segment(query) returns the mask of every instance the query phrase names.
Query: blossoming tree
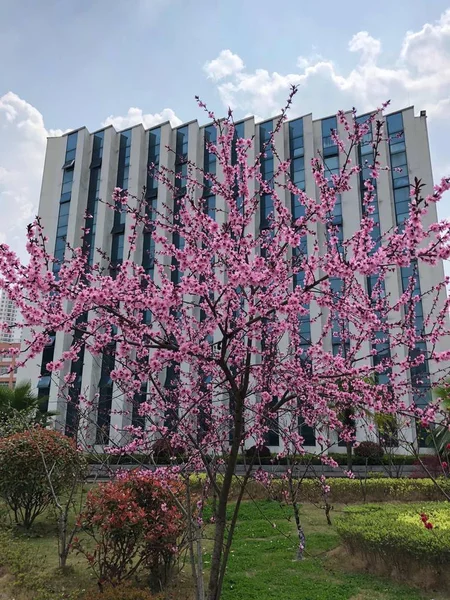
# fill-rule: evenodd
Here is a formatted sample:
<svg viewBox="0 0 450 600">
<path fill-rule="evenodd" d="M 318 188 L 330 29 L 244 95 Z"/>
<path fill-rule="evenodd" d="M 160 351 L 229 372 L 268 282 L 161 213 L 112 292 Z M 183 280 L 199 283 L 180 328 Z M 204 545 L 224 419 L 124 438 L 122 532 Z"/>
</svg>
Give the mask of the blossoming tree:
<svg viewBox="0 0 450 600">
<path fill-rule="evenodd" d="M 419 407 L 410 402 L 411 370 L 427 361 L 436 365 L 434 378 L 444 377 L 449 352 L 436 352 L 436 343 L 449 335 L 444 281 L 433 289 L 416 292 L 417 268 L 430 268 L 450 256 L 450 222 L 423 224 L 428 205 L 439 201 L 450 185 L 445 179 L 426 197 L 418 179 L 411 188 L 409 215 L 402 227 L 380 232 L 374 214 L 378 179 L 382 170 L 379 148 L 385 141 L 383 107 L 362 123 L 352 114 L 337 114 L 346 138 L 330 133 L 340 152 L 340 173 L 329 173 L 319 152 L 311 164 L 317 194 L 311 198 L 292 181 L 290 161 L 281 159 L 275 141 L 295 94 L 295 88 L 261 152 L 254 150 L 254 139 L 236 139 L 232 113 L 220 121 L 208 112 L 217 129 L 217 142 L 207 144 L 207 151 L 216 157 L 216 175 L 187 160 L 183 176 L 166 168 L 155 169 L 159 185 L 169 188 L 174 202 L 159 214 L 146 200 L 116 189 L 110 208 L 125 212 L 133 224 L 128 257 L 112 275 L 103 265 L 89 265 L 89 250 L 81 237 L 79 248 L 69 248 L 55 276 L 51 267 L 55 260 L 46 247 L 45 232 L 39 219 L 28 227 L 29 264 L 22 264 L 6 245 L 0 245 L 1 284 L 21 310 L 28 334 L 19 363 L 40 356 L 51 332 L 63 331 L 73 336 L 73 344 L 47 366 L 65 391 L 74 383 L 68 366 L 83 353 L 115 353 L 111 377 L 130 403 L 140 398 L 139 412 L 147 419 L 146 431 L 130 426 L 126 452 L 147 451 L 158 437 L 183 450 L 187 470 L 206 471 L 206 482 L 199 506 L 210 492 L 214 494 L 214 535 L 208 587 L 205 593 L 197 578 L 198 598 L 219 599 L 239 507 L 254 458 L 249 460 L 231 522 L 227 524 L 227 508 L 231 498 L 237 461 L 245 446 L 264 444 L 268 431 L 276 429 L 282 454 L 301 455 L 306 451 L 298 422 L 316 428 L 318 443 L 326 450 L 337 431 L 344 443 L 354 441 L 356 423 L 372 414 L 404 415 L 425 425 L 435 419 L 436 406 Z M 364 208 L 359 228 L 349 237 L 343 238 L 333 220 L 335 205 L 362 176 L 355 152 L 369 131 L 373 131 L 371 176 L 363 182 Z M 142 231 L 152 232 L 153 276 L 132 258 Z M 412 265 L 410 284 L 399 298 L 386 293 L 384 280 L 390 273 Z M 416 327 L 414 307 L 421 294 L 434 297 L 433 309 L 420 332 Z M 317 339 L 304 340 L 301 324 L 304 319 L 322 323 Z M 274 173 L 267 180 L 260 166 L 268 155 L 274 156 Z M 389 339 L 390 352 L 373 362 L 379 343 Z M 263 225 L 259 210 L 263 197 L 273 207 Z M 79 405 L 95 398 L 96 390 L 83 390 Z M 204 191 L 207 187 L 216 198 L 215 209 L 211 211 Z M 340 350 L 332 354 L 329 339 L 339 339 Z M 425 342 L 427 351 L 417 352 L 418 342 Z M 369 291 L 366 282 L 370 276 L 374 282 Z M 323 452 L 323 462 L 333 463 Z M 300 534 L 300 556 L 304 539 Z"/>
</svg>

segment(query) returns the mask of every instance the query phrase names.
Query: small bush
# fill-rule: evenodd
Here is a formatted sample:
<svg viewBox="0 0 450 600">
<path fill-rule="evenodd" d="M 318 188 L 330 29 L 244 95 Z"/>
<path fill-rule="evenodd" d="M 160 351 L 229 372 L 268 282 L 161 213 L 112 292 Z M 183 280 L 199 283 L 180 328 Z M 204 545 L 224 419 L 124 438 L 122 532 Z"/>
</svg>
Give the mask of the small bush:
<svg viewBox="0 0 450 600">
<path fill-rule="evenodd" d="M 269 448 L 264 445 L 259 447 L 254 445 L 246 450 L 246 458 L 251 460 L 254 456 L 256 462 L 258 459 L 263 458 L 268 459 L 266 458 L 271 458 L 271 452 Z"/>
<path fill-rule="evenodd" d="M 389 572 L 394 568 L 406 577 L 424 566 L 432 567 L 437 575 L 447 572 L 450 561 L 450 505 L 442 503 L 403 505 L 371 505 L 347 508 L 342 516 L 335 519 L 336 528 L 344 544 L 351 553 L 365 557 L 371 564 L 381 560 Z M 427 522 L 432 523 L 429 529 L 423 524 Z M 426 512 L 426 521 L 420 518 Z"/>
<path fill-rule="evenodd" d="M 116 480 L 99 485 L 88 492 L 85 508 L 78 518 L 78 526 L 95 541 L 95 545 L 93 549 L 78 539 L 74 540 L 73 548 L 84 555 L 98 578 L 99 584 L 109 583 L 115 586 L 128 579 L 136 573 L 139 568 L 144 567 L 148 569 L 153 580 L 165 582 L 169 576 L 173 560 L 177 552 L 177 540 L 183 530 L 183 519 L 176 500 L 180 493 L 179 483 L 174 480 L 164 480 L 149 471 L 135 470 L 120 475 Z"/>
<path fill-rule="evenodd" d="M 378 443 L 369 441 L 362 441 L 354 450 L 355 455 L 362 458 L 380 461 L 383 459 L 384 453 L 383 449 Z"/>
<path fill-rule="evenodd" d="M 18 433 L 8 437 L 0 439 L 0 495 L 14 515 L 15 522 L 29 529 L 37 516 L 43 512 L 53 501 L 51 486 L 57 495 L 64 491 L 72 482 L 75 475 L 79 473 L 81 467 L 82 457 L 72 440 L 56 431 L 38 428 Z"/>
<path fill-rule="evenodd" d="M 425 478 L 430 476 L 437 477 L 441 476 L 445 474 L 440 457 L 436 455 L 422 455 L 419 459 L 415 460 L 414 465 L 414 469 L 411 475 L 412 478 Z"/>
</svg>

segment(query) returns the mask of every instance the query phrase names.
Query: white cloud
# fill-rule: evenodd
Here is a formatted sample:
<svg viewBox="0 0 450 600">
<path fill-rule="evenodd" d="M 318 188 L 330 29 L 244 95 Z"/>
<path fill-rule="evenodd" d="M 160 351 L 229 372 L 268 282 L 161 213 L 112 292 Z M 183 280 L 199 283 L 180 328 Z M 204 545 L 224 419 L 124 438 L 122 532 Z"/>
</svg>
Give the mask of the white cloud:
<svg viewBox="0 0 450 600">
<path fill-rule="evenodd" d="M 141 108 L 134 107 L 130 107 L 126 115 L 124 116 L 110 116 L 101 124 L 104 126 L 112 125 L 119 131 L 138 124 L 142 123 L 145 128 L 150 128 L 167 121 L 170 121 L 172 127 L 176 127 L 183 122 L 177 117 L 172 109 L 168 108 L 163 109 L 160 113 L 150 114 L 144 114 Z"/>
<path fill-rule="evenodd" d="M 348 73 L 343 73 L 335 62 L 316 54 L 310 57 L 299 56 L 297 60 L 298 71 L 287 73 L 270 72 L 264 69 L 246 70 L 242 59 L 228 50 L 222 52 L 217 59 L 208 63 L 205 68 L 209 76 L 217 81 L 226 74 L 222 71 L 220 57 L 225 54 L 233 57 L 233 63 L 240 67 L 226 72 L 230 79 L 217 85 L 223 104 L 242 111 L 260 114 L 265 118 L 278 113 L 286 98 L 292 83 L 301 86 L 292 110 L 298 115 L 313 111 L 316 115 L 333 113 L 339 108 L 349 108 L 355 105 L 361 112 L 369 109 L 392 97 L 393 108 L 413 104 L 419 109 L 425 109 L 432 118 L 450 118 L 450 8 L 434 24 L 425 24 L 418 32 L 405 32 L 401 50 L 397 59 L 391 65 L 381 64 L 382 49 L 381 42 L 365 31 L 358 32 L 349 41 L 348 50 L 358 56 L 356 64 Z"/>
<path fill-rule="evenodd" d="M 370 35 L 367 31 L 361 31 L 353 36 L 349 43 L 348 48 L 351 52 L 362 52 L 362 59 L 366 62 L 374 62 L 381 51 L 381 43 Z"/>
<path fill-rule="evenodd" d="M 240 57 L 236 54 L 234 54 L 228 49 L 226 49 L 221 51 L 219 55 L 216 59 L 206 62 L 203 68 L 208 77 L 216 81 L 237 73 L 244 69 L 244 63 Z"/>
<path fill-rule="evenodd" d="M 25 232 L 26 225 L 31 222 L 37 213 L 38 203 L 47 136 L 63 134 L 62 130 L 46 130 L 41 112 L 11 91 L 0 97 L 0 240 L 8 242 L 10 246 L 24 258 Z"/>
</svg>

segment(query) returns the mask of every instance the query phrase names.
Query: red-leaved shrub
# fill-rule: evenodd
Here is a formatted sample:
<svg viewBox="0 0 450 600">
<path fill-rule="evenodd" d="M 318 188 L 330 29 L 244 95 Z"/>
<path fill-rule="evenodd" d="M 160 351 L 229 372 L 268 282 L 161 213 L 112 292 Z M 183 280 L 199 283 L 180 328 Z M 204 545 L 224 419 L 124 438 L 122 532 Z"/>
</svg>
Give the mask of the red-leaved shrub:
<svg viewBox="0 0 450 600">
<path fill-rule="evenodd" d="M 443 476 L 446 474 L 446 470 L 439 456 L 435 455 L 423 455 L 414 462 L 414 469 L 410 476 L 413 478 L 425 478 L 430 476 L 435 477 Z"/>
<path fill-rule="evenodd" d="M 176 499 L 180 497 L 180 484 L 172 477 L 143 470 L 136 470 L 119 475 L 115 481 L 101 484 L 89 491 L 84 509 L 78 518 L 78 526 L 95 541 L 94 549 L 77 538 L 73 545 L 74 549 L 84 555 L 98 578 L 100 586 L 107 582 L 114 586 L 128 579 L 141 567 L 146 567 L 149 571 L 151 580 L 166 583 L 177 552 L 177 541 L 183 529 L 183 518 Z"/>
</svg>

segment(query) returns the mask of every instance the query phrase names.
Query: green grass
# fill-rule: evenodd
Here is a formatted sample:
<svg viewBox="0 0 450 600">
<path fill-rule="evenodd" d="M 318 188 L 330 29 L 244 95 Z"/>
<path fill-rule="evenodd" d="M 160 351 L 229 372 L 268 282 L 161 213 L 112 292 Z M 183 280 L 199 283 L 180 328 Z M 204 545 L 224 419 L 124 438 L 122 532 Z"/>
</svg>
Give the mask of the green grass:
<svg viewBox="0 0 450 600">
<path fill-rule="evenodd" d="M 243 503 L 224 585 L 223 600 L 431 600 L 448 600 L 449 596 L 422 592 L 373 575 L 352 571 L 334 551 L 339 545 L 339 539 L 334 527 L 327 526 L 323 511 L 310 504 L 302 505 L 301 512 L 307 539 L 307 558 L 301 562 L 294 561 L 297 541 L 291 510 L 274 502 L 259 500 Z M 79 600 L 83 589 L 95 587 L 95 579 L 87 568 L 84 558 L 73 555 L 69 558 L 70 569 L 64 575 L 58 572 L 56 532 L 44 514 L 38 520 L 32 536 L 6 531 L 0 532 L 0 600 Z M 184 597 L 183 584 L 179 582 L 176 593 L 169 597 L 178 600 Z M 205 555 L 205 567 L 208 568 L 210 556 Z"/>
<path fill-rule="evenodd" d="M 307 556 L 303 562 L 295 561 L 296 545 L 295 525 L 292 519 L 290 510 L 270 501 L 258 501 L 254 503 L 245 503 L 242 507 L 232 554 L 228 566 L 223 595 L 223 600 L 419 600 L 444 598 L 435 594 L 425 593 L 369 574 L 351 572 L 329 553 L 340 544 L 335 528 L 327 525 L 322 511 L 311 505 L 303 505 L 301 509 L 304 527 L 307 537 Z"/>
</svg>

